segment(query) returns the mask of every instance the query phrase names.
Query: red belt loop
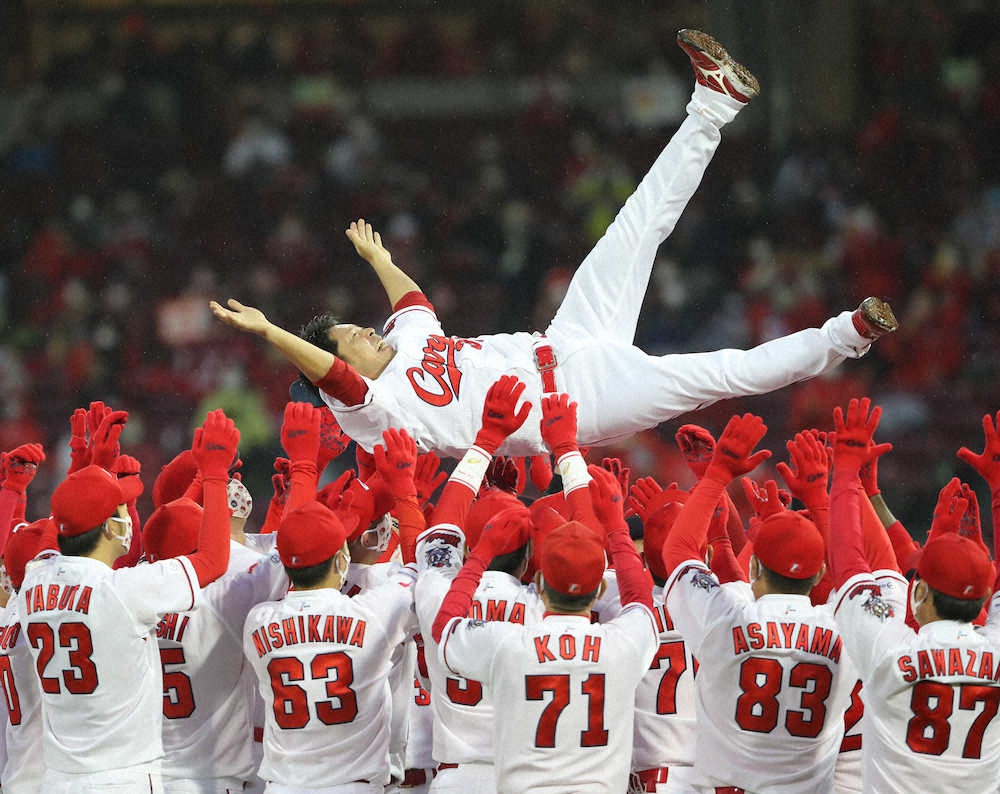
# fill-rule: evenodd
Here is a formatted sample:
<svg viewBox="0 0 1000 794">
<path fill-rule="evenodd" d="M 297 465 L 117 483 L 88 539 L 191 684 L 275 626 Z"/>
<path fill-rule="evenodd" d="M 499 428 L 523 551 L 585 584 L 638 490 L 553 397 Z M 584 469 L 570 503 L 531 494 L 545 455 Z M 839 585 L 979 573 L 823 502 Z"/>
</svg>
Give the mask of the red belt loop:
<svg viewBox="0 0 1000 794">
<path fill-rule="evenodd" d="M 439 763 L 437 766 L 437 771 L 439 772 L 450 769 L 455 769 L 459 767 L 459 764 L 453 763 Z"/>
<path fill-rule="evenodd" d="M 405 770 L 403 779 L 400 784 L 400 788 L 413 788 L 424 784 L 436 776 L 436 770 L 433 769 L 427 770 L 420 768 L 411 768 Z"/>
<path fill-rule="evenodd" d="M 634 772 L 633 775 L 637 779 L 642 790 L 648 793 L 655 792 L 658 784 L 667 782 L 669 769 L 665 767 L 638 771 Z"/>
<path fill-rule="evenodd" d="M 253 727 L 253 741 L 259 743 L 263 741 L 264 735 L 264 727 Z"/>
<path fill-rule="evenodd" d="M 554 371 L 558 363 L 551 345 L 547 343 L 535 345 L 534 354 L 537 368 L 540 374 L 543 388 L 543 393 L 547 394 L 556 392 L 557 390 Z M 545 340 L 544 335 L 538 335 L 539 339 Z"/>
<path fill-rule="evenodd" d="M 721 787 L 715 787 L 715 794 L 745 794 L 745 790 L 742 788 L 734 786 L 725 786 Z"/>
</svg>

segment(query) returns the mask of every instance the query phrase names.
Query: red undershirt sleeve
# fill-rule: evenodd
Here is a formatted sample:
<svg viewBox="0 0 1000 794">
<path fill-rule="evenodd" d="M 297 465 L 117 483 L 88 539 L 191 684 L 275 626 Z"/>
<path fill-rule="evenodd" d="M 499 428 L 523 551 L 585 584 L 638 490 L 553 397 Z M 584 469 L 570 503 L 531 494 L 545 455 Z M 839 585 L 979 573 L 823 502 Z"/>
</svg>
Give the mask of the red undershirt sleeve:
<svg viewBox="0 0 1000 794">
<path fill-rule="evenodd" d="M 368 391 L 368 385 L 355 369 L 339 358 L 336 358 L 330 368 L 322 378 L 314 383 L 319 389 L 335 398 L 348 407 L 362 404 Z"/>
</svg>

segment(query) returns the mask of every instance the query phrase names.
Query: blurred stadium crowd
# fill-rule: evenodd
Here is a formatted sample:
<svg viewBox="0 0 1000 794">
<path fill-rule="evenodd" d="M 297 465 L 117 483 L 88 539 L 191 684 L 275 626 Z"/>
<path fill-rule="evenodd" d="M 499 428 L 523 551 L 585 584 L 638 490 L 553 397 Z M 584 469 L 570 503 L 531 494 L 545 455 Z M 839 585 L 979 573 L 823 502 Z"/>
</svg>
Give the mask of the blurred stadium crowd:
<svg viewBox="0 0 1000 794">
<path fill-rule="evenodd" d="M 66 415 L 95 398 L 130 411 L 129 448 L 152 473 L 186 444 L 208 407 L 223 407 L 240 429 L 247 484 L 266 489 L 291 372 L 262 346 L 211 321 L 207 301 L 232 296 L 263 309 L 277 323 L 294 327 L 328 307 L 377 327 L 387 311 L 381 289 L 342 235 L 352 217 L 375 220 L 397 262 L 424 285 L 449 333 L 463 334 L 545 327 L 572 272 L 670 135 L 670 124 L 639 124 L 617 103 L 572 102 L 572 86 L 630 75 L 689 84 L 689 66 L 672 41 L 677 25 L 702 26 L 698 5 L 635 19 L 591 1 L 562 9 L 396 15 L 340 14 L 328 18 L 170 22 L 131 16 L 65 29 L 50 56 L 35 66 L 6 62 L 0 105 L 0 450 L 33 439 L 66 451 Z M 921 528 L 962 444 L 976 444 L 981 414 L 997 410 L 1000 377 L 1000 43 L 977 18 L 942 2 L 871 3 L 858 30 L 854 121 L 845 131 L 793 124 L 794 134 L 775 144 L 764 112 L 728 133 L 708 177 L 660 254 L 637 342 L 651 353 L 745 346 L 815 323 L 873 293 L 890 299 L 901 322 L 900 332 L 834 374 L 769 396 L 720 405 L 691 420 L 716 428 L 733 412 L 751 409 L 768 417 L 773 438 L 829 422 L 830 406 L 867 393 L 886 409 L 880 433 L 897 448 L 884 464 L 887 501 L 912 529 Z M 391 86 L 402 77 L 447 87 L 487 80 L 534 87 L 502 110 L 482 114 L 373 112 L 367 85 Z M 610 451 L 665 482 L 687 476 L 672 445 L 653 430 Z"/>
</svg>

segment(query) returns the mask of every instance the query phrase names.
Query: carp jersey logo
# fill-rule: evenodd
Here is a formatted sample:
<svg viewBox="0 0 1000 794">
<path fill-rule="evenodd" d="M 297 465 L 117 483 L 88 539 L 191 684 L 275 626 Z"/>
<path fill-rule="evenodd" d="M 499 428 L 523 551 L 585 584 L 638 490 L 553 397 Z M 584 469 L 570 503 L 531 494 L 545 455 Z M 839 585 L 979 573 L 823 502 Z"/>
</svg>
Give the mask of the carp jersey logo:
<svg viewBox="0 0 1000 794">
<path fill-rule="evenodd" d="M 420 367 L 413 367 L 407 370 L 406 375 L 417 396 L 423 401 L 431 406 L 442 407 L 446 406 L 459 397 L 462 375 L 456 364 L 455 354 L 467 345 L 476 350 L 481 349 L 481 343 L 474 340 L 433 335 L 428 338 L 423 350 L 424 355 Z"/>
<path fill-rule="evenodd" d="M 847 599 L 852 600 L 856 597 L 863 597 L 861 608 L 883 623 L 894 616 L 894 610 L 891 604 L 881 597 L 881 589 L 877 584 L 869 583 L 862 583 L 854 586 L 849 594 Z"/>
<path fill-rule="evenodd" d="M 694 566 L 690 566 L 683 570 L 677 578 L 681 578 L 687 575 L 689 571 L 694 571 L 689 580 L 690 585 L 696 589 L 702 589 L 709 593 L 714 589 L 719 587 L 719 584 L 715 577 L 702 568 Z"/>
<path fill-rule="evenodd" d="M 450 567 L 454 547 L 444 546 L 435 546 L 426 550 L 426 563 L 428 567 L 437 568 L 441 568 Z"/>
</svg>

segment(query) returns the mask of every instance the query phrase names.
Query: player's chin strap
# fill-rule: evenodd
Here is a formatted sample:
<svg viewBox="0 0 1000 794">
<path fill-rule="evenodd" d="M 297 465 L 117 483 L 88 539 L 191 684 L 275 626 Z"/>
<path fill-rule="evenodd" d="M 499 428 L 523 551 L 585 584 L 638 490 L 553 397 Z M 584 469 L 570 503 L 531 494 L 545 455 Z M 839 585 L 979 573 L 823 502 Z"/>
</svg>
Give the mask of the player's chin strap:
<svg viewBox="0 0 1000 794">
<path fill-rule="evenodd" d="M 555 370 L 558 363 L 554 352 L 545 335 L 540 333 L 536 333 L 533 345 L 533 350 L 536 366 L 540 374 L 543 394 L 554 393 L 558 391 L 555 378 Z"/>
</svg>

